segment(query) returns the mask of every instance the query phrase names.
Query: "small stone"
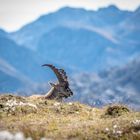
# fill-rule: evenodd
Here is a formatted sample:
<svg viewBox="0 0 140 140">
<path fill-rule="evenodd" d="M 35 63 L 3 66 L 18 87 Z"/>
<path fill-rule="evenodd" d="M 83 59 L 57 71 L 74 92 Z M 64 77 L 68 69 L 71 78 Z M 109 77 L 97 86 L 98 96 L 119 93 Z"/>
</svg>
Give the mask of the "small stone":
<svg viewBox="0 0 140 140">
<path fill-rule="evenodd" d="M 13 140 L 13 136 L 10 132 L 6 131 L 0 131 L 0 139 L 3 140 Z"/>
<path fill-rule="evenodd" d="M 109 131 L 109 128 L 105 128 L 106 131 Z"/>
<path fill-rule="evenodd" d="M 140 120 L 134 120 L 132 123 L 135 125 L 140 125 Z"/>
<path fill-rule="evenodd" d="M 71 105 L 74 103 L 70 102 L 67 104 Z"/>
<path fill-rule="evenodd" d="M 61 104 L 57 102 L 53 104 L 55 105 L 53 106 L 59 106 Z"/>
<path fill-rule="evenodd" d="M 117 128 L 117 125 L 114 125 L 113 127 L 114 129 Z"/>
<path fill-rule="evenodd" d="M 120 130 L 116 131 L 116 134 L 121 135 L 122 133 L 122 131 L 118 131 Z"/>
<path fill-rule="evenodd" d="M 19 132 L 20 133 L 16 133 L 14 137 L 14 140 L 25 140 L 23 133 Z"/>
</svg>

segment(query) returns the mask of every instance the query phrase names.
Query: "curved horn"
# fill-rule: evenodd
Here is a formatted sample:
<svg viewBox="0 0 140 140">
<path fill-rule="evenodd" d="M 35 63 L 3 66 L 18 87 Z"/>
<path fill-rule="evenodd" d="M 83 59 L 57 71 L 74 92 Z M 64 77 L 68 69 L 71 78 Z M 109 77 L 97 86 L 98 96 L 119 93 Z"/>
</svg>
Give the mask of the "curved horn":
<svg viewBox="0 0 140 140">
<path fill-rule="evenodd" d="M 60 84 L 66 84 L 68 86 L 69 85 L 68 82 L 66 73 L 63 69 L 59 69 L 54 66 L 50 64 L 45 64 L 41 66 L 46 66 L 52 69 L 56 76 Z"/>
</svg>

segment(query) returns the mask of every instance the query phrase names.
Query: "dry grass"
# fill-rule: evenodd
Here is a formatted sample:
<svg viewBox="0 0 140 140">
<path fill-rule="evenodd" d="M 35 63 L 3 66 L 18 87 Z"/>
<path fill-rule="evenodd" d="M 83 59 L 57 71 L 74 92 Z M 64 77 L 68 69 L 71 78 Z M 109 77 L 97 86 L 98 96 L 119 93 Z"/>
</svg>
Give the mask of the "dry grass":
<svg viewBox="0 0 140 140">
<path fill-rule="evenodd" d="M 42 136 L 43 137 L 60 140 L 63 139 L 68 139 L 99 140 L 129 140 L 140 140 L 140 112 L 134 112 L 130 110 L 126 107 L 121 105 L 114 105 L 105 107 L 101 109 L 95 108 L 81 104 L 77 102 L 73 103 L 60 103 L 53 101 L 48 101 L 41 99 L 36 99 L 26 98 L 14 96 L 10 96 L 0 96 L 0 130 L 8 130 L 14 133 L 19 131 L 23 132 L 26 137 L 31 137 L 35 140 L 39 140 Z M 16 102 L 13 105 L 9 106 L 6 103 L 10 100 Z M 20 102 L 25 102 L 23 103 Z"/>
</svg>

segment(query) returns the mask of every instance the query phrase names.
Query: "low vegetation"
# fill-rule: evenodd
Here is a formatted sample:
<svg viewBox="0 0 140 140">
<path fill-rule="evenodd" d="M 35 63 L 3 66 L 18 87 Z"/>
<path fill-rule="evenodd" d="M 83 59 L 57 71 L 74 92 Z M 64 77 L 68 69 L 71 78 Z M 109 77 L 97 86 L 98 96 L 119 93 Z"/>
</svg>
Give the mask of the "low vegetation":
<svg viewBox="0 0 140 140">
<path fill-rule="evenodd" d="M 74 140 L 80 139 L 87 140 L 124 140 L 140 140 L 140 112 L 135 112 L 122 105 L 113 105 L 104 107 L 99 109 L 100 108 L 91 107 L 77 102 L 61 103 L 54 101 L 47 100 L 41 99 L 34 99 L 26 97 L 17 96 L 11 95 L 0 95 L 0 131 L 7 134 L 12 134 L 17 136 L 17 133 L 21 133 L 24 135 L 25 139 L 29 138 L 35 140 L 44 139 L 59 140 L 67 139 Z M 0 135 L 1 137 L 1 132 Z"/>
</svg>

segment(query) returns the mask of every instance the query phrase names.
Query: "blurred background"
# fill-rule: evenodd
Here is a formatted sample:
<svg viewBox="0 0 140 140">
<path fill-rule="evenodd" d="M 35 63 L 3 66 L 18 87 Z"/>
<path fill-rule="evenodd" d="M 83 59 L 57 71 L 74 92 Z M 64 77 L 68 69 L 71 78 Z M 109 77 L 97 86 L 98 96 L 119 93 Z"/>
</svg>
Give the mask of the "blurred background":
<svg viewBox="0 0 140 140">
<path fill-rule="evenodd" d="M 77 101 L 94 106 L 100 107 L 103 105 L 114 103 L 123 103 L 135 109 L 140 109 L 140 0 L 89 0 L 23 0 L 0 0 L 0 94 L 4 94 L 9 93 L 21 95 L 44 94 L 48 91 L 49 88 L 48 81 L 55 81 L 57 80 L 53 72 L 48 68 L 41 67 L 42 64 L 49 63 L 63 69 L 67 72 L 71 86 L 71 88 L 74 92 L 74 96 L 69 99 L 71 101 Z"/>
</svg>

